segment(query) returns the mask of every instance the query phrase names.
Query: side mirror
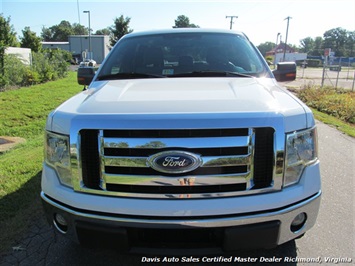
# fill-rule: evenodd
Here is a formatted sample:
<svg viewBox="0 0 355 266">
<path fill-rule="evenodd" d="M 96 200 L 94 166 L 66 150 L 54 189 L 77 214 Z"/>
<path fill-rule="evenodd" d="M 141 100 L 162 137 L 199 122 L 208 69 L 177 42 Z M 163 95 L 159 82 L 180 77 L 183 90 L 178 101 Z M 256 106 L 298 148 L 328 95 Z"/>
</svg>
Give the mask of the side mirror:
<svg viewBox="0 0 355 266">
<path fill-rule="evenodd" d="M 77 73 L 77 82 L 81 85 L 85 85 L 83 86 L 90 85 L 90 84 L 95 74 L 95 69 L 92 67 L 79 67 Z"/>
<path fill-rule="evenodd" d="M 296 79 L 296 63 L 292 62 L 281 62 L 277 64 L 277 68 L 274 70 L 273 71 L 274 76 L 277 81 L 292 81 Z"/>
</svg>

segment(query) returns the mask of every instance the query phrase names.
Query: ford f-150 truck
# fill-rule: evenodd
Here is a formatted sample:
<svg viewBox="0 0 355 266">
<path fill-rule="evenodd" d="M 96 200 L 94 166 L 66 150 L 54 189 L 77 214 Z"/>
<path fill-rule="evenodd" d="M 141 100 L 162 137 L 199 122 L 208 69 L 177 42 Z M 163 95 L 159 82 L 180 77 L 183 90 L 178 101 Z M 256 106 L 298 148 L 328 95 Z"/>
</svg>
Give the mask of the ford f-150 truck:
<svg viewBox="0 0 355 266">
<path fill-rule="evenodd" d="M 301 236 L 315 224 L 321 197 L 321 186 L 315 121 L 311 112 L 300 100 L 279 85 L 276 80 L 295 80 L 295 63 L 281 63 L 273 73 L 259 52 L 243 33 L 226 30 L 186 29 L 167 30 L 131 33 L 121 38 L 96 72 L 91 68 L 79 68 L 78 81 L 90 87 L 68 100 L 50 114 L 46 123 L 45 156 L 43 167 L 41 196 L 48 220 L 58 232 L 80 243 L 95 239 L 100 242 L 112 241 L 123 250 L 133 252 L 167 249 L 232 251 L 241 248 L 271 248 Z"/>
</svg>

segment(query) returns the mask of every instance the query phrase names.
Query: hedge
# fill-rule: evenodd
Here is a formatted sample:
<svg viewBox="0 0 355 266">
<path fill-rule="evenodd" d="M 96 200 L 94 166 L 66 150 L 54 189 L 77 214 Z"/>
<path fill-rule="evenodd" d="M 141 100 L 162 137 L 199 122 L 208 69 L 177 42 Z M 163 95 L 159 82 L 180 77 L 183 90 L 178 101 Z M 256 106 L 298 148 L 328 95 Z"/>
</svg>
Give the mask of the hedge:
<svg viewBox="0 0 355 266">
<path fill-rule="evenodd" d="M 32 53 L 32 66 L 24 64 L 20 58 L 12 54 L 5 54 L 4 63 L 3 75 L 0 75 L 0 91 L 4 91 L 10 89 L 42 83 L 67 76 L 69 63 L 71 56 L 69 52 L 62 50 L 46 50 L 38 53 Z"/>
</svg>

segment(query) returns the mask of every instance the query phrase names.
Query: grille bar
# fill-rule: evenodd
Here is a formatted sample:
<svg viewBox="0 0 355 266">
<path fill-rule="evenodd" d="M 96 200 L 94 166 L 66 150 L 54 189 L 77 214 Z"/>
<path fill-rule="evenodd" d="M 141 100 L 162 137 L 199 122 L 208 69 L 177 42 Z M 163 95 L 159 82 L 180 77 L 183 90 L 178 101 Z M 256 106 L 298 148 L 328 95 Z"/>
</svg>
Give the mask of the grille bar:
<svg viewBox="0 0 355 266">
<path fill-rule="evenodd" d="M 222 167 L 226 166 L 245 165 L 249 165 L 251 162 L 251 154 L 247 155 L 239 156 L 210 156 L 202 157 L 202 163 L 201 167 Z M 140 167 L 147 168 L 149 167 L 147 163 L 147 157 L 122 157 L 108 156 L 104 156 L 104 163 L 106 166 L 123 167 Z"/>
<path fill-rule="evenodd" d="M 129 149 L 151 149 L 174 148 L 178 147 L 201 148 L 205 148 L 207 142 L 209 148 L 218 148 L 231 147 L 231 143 L 235 147 L 243 147 L 248 146 L 250 141 L 249 136 L 245 136 L 233 137 L 229 136 L 227 137 L 212 137 L 190 138 L 104 138 L 104 148 L 113 148 L 118 149 L 122 148 Z"/>
<path fill-rule="evenodd" d="M 122 175 L 118 176 L 114 174 L 105 174 L 104 178 L 108 184 L 117 184 L 128 185 L 143 184 L 146 186 L 157 186 L 157 184 L 163 184 L 167 186 L 178 186 L 183 185 L 179 182 L 184 181 L 183 186 L 190 180 L 194 180 L 193 185 L 196 186 L 218 186 L 222 184 L 229 185 L 240 183 L 246 184 L 244 179 L 251 173 L 247 172 L 242 174 L 235 174 L 231 175 L 229 174 L 221 175 L 199 176 L 194 176 L 174 177 L 158 176 L 136 175 L 135 176 L 129 175 Z"/>
<path fill-rule="evenodd" d="M 247 166 L 241 165 L 243 166 L 214 167 L 200 168 L 195 170 L 188 173 L 190 175 L 209 175 L 228 174 L 245 173 L 249 170 Z M 120 175 L 122 174 L 127 175 L 148 175 L 146 176 L 153 175 L 162 175 L 163 173 L 157 171 L 151 168 L 131 167 L 119 167 L 105 166 L 105 173 L 115 174 Z M 164 173 L 165 176 L 184 176 L 187 174 L 168 174 Z"/>
<path fill-rule="evenodd" d="M 205 156 L 217 156 L 240 155 L 244 155 L 249 154 L 250 150 L 248 146 L 243 147 L 239 147 L 217 148 L 185 148 L 187 147 L 177 148 L 181 151 L 187 151 Z M 152 148 L 136 149 L 127 149 L 121 148 L 117 149 L 113 148 L 104 148 L 104 156 L 113 156 L 144 157 L 148 157 L 158 152 L 168 151 L 172 148 L 156 149 Z"/>
<path fill-rule="evenodd" d="M 206 137 L 215 137 L 238 136 L 248 136 L 249 134 L 248 128 L 229 128 L 225 129 L 191 129 L 157 130 L 105 130 L 102 137 L 107 137 L 112 138 L 116 137 L 123 138 L 142 138 L 140 137 L 149 138 L 186 138 L 193 137 L 197 138 Z"/>
</svg>

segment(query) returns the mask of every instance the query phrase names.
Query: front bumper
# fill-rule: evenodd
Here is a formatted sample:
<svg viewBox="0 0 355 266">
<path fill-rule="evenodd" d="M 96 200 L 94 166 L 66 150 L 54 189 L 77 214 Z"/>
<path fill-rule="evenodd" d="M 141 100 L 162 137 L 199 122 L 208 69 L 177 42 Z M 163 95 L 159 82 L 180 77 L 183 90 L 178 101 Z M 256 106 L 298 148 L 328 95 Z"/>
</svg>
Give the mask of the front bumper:
<svg viewBox="0 0 355 266">
<path fill-rule="evenodd" d="M 83 243 L 94 238 L 100 239 L 99 243 L 104 245 L 114 243 L 123 250 L 133 252 L 146 252 L 167 249 L 212 250 L 217 252 L 224 251 L 229 251 L 241 248 L 271 248 L 289 241 L 302 235 L 315 224 L 320 204 L 321 190 L 319 192 L 301 201 L 277 209 L 239 214 L 218 215 L 214 216 L 174 217 L 141 216 L 135 215 L 123 215 L 78 209 L 59 202 L 42 192 L 41 196 L 49 223 L 54 225 L 59 231 L 75 241 Z M 307 218 L 305 224 L 297 231 L 291 231 L 291 224 L 295 217 L 301 213 L 305 213 Z M 56 214 L 61 214 L 67 224 L 64 231 L 57 223 L 54 218 Z"/>
</svg>

